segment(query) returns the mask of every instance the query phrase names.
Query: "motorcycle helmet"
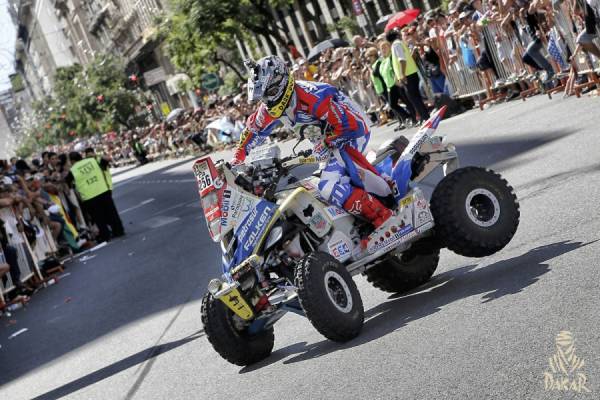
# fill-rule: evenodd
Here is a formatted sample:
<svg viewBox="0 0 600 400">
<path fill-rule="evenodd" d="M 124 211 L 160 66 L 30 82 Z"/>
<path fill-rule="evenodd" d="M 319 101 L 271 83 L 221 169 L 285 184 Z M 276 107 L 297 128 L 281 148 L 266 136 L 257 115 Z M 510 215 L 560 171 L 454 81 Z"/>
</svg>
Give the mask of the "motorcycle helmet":
<svg viewBox="0 0 600 400">
<path fill-rule="evenodd" d="M 256 62 L 252 60 L 247 60 L 244 62 L 249 73 L 248 84 L 248 101 L 251 103 L 258 101 L 262 102 L 267 106 L 268 114 L 275 118 L 279 118 L 289 106 L 294 95 L 294 79 L 289 69 L 284 60 L 277 56 L 268 56 L 260 59 Z"/>
</svg>

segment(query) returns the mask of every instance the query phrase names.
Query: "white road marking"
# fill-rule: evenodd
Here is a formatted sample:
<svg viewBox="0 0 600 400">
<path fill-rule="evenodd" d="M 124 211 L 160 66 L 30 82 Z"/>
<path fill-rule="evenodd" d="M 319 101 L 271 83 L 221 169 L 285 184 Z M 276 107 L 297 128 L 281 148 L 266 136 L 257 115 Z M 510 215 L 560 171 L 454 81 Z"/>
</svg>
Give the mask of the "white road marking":
<svg viewBox="0 0 600 400">
<path fill-rule="evenodd" d="M 28 330 L 28 328 L 23 328 L 9 336 L 8 338 L 9 340 L 14 338 L 23 333 L 27 332 Z"/>
<path fill-rule="evenodd" d="M 183 207 L 187 204 L 188 204 L 187 202 L 183 202 L 167 208 L 156 213 L 152 214 L 154 216 L 160 214 L 164 214 L 165 212 L 173 210 L 178 208 Z"/>
<path fill-rule="evenodd" d="M 141 202 L 141 203 L 137 205 L 121 211 L 118 213 L 123 214 L 133 210 L 137 209 L 154 201 L 155 200 L 154 198 L 150 198 Z"/>
<path fill-rule="evenodd" d="M 129 183 L 136 184 L 170 184 L 189 183 L 194 183 L 197 181 L 194 179 L 171 179 L 169 180 L 165 179 L 161 179 L 157 180 L 137 180 Z"/>
<path fill-rule="evenodd" d="M 161 216 L 158 216 L 151 218 L 143 222 L 142 225 L 146 226 L 150 228 L 157 228 L 171 223 L 180 220 L 180 218 L 176 217 Z"/>
</svg>

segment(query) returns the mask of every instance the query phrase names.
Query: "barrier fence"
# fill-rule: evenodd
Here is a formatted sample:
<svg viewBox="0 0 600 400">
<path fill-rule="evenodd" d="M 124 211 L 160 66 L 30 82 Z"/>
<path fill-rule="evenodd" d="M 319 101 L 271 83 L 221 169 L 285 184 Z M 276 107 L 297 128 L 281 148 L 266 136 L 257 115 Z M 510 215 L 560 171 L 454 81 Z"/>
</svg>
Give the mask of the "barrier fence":
<svg viewBox="0 0 600 400">
<path fill-rule="evenodd" d="M 571 64 L 570 59 L 577 49 L 577 37 L 585 26 L 582 14 L 585 10 L 584 3 L 578 0 L 575 8 L 569 2 L 556 2 L 552 12 L 544 12 L 545 19 L 538 22 L 543 35 L 533 38 L 525 19 L 518 16 L 511 16 L 502 21 L 480 21 L 477 26 L 466 28 L 458 22 L 454 24 L 452 29 L 437 37 L 437 48 L 445 75 L 452 90 L 452 96 L 458 98 L 486 96 L 480 99 L 480 108 L 488 101 L 495 100 L 507 95 L 500 90 L 517 84 L 523 99 L 530 94 L 541 93 L 551 93 L 564 90 L 571 73 L 586 74 L 588 82 L 573 87 L 575 93 L 578 97 L 582 89 L 594 85 L 600 85 L 597 75 L 599 60 L 580 50 Z M 535 75 L 532 63 L 537 66 L 538 71 L 546 71 L 546 77 L 552 76 L 559 85 L 552 87 L 543 85 L 539 75 Z M 600 41 L 597 34 L 593 42 L 600 48 Z"/>
<path fill-rule="evenodd" d="M 24 209 L 21 216 L 17 217 L 15 210 L 11 207 L 0 208 L 0 218 L 4 223 L 4 228 L 7 234 L 8 244 L 16 250 L 17 262 L 20 273 L 20 279 L 22 283 L 32 280 L 36 284 L 44 281 L 44 272 L 41 268 L 48 257 L 57 255 L 59 249 L 49 227 L 36 217 L 32 216 L 28 209 Z M 66 195 L 62 192 L 58 195 L 52 197 L 54 203 L 63 209 L 61 213 L 66 223 L 63 233 L 68 234 L 67 230 L 87 230 L 88 226 L 83 215 L 77 197 L 71 189 Z M 10 273 L 6 273 L 4 278 L 0 279 L 0 309 L 7 305 L 6 296 L 16 288 Z M 35 232 L 35 240 L 31 234 L 29 240 L 23 229 L 23 223 L 27 223 Z M 5 255 L 0 248 L 0 265 L 7 262 Z M 69 215 L 74 215 L 77 221 L 72 221 Z M 73 239 L 72 243 L 76 243 Z"/>
</svg>

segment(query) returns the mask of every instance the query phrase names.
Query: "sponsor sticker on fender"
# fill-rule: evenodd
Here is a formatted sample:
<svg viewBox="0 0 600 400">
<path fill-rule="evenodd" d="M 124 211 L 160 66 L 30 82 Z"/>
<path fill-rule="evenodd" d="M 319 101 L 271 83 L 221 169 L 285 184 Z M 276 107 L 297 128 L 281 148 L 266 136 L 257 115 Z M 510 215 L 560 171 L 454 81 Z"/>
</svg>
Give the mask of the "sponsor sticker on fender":
<svg viewBox="0 0 600 400">
<path fill-rule="evenodd" d="M 349 245 L 343 240 L 339 240 L 334 243 L 328 245 L 329 253 L 341 262 L 346 261 L 351 255 L 351 251 Z"/>
<path fill-rule="evenodd" d="M 382 234 L 380 238 L 374 238 L 375 242 L 369 247 L 368 252 L 372 254 L 378 251 L 405 242 L 415 237 L 417 234 L 411 225 L 407 225 L 396 232 L 389 237 L 386 237 Z"/>
<path fill-rule="evenodd" d="M 336 206 L 328 206 L 326 209 L 327 212 L 332 219 L 332 221 L 345 216 L 349 214 L 344 210 L 343 209 Z"/>
<path fill-rule="evenodd" d="M 245 195 L 237 190 L 228 188 L 223 191 L 223 197 L 221 207 L 221 223 L 222 227 L 226 228 L 233 224 L 242 220 L 251 210 L 257 201 L 250 197 Z"/>
<path fill-rule="evenodd" d="M 413 198 L 412 194 L 408 196 L 402 199 L 401 198 L 400 204 L 401 208 L 407 207 L 409 205 L 413 202 Z"/>
<path fill-rule="evenodd" d="M 321 231 L 325 229 L 326 229 L 327 223 L 326 219 L 324 217 L 321 213 L 317 211 L 312 217 L 309 222 L 309 224 L 313 226 L 316 231 Z"/>
<path fill-rule="evenodd" d="M 431 214 L 427 211 L 420 211 L 417 213 L 416 220 L 416 226 L 419 227 L 423 225 L 432 220 Z"/>
</svg>

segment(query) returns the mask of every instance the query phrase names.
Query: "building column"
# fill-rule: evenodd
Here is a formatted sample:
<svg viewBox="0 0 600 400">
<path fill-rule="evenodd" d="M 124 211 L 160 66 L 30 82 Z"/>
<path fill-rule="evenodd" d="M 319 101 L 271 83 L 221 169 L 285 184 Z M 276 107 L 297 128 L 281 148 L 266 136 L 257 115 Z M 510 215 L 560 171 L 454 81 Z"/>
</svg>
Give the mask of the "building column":
<svg viewBox="0 0 600 400">
<path fill-rule="evenodd" d="M 318 0 L 318 4 L 321 11 L 322 12 L 325 19 L 326 24 L 331 25 L 335 25 L 335 22 L 332 16 L 329 8 L 325 0 Z M 335 31 L 331 31 L 333 32 L 330 32 L 333 37 L 338 38 L 339 34 Z M 315 10 L 315 15 L 318 15 L 318 10 Z"/>
<path fill-rule="evenodd" d="M 241 42 L 237 37 L 236 35 L 235 41 L 240 55 L 243 61 L 244 60 L 250 57 L 245 53 L 245 50 Z"/>
<path fill-rule="evenodd" d="M 299 21 L 300 27 L 303 33 L 303 35 L 309 47 L 313 47 L 315 43 L 313 41 L 310 35 L 308 28 L 306 27 L 306 23 L 304 19 L 297 3 L 300 0 L 296 0 L 293 5 L 294 10 L 296 17 L 297 20 Z"/>
<path fill-rule="evenodd" d="M 345 13 L 339 1 L 339 0 L 333 0 L 334 5 L 339 16 L 341 18 L 347 15 Z"/>
<path fill-rule="evenodd" d="M 293 23 L 291 17 L 287 8 L 283 10 L 283 12 L 286 26 L 294 43 L 295 47 L 299 50 L 301 54 L 305 57 L 303 49 L 302 44 L 299 38 L 298 32 L 295 25 Z"/>
<path fill-rule="evenodd" d="M 372 3 L 374 4 L 376 13 L 377 15 L 377 20 L 383 16 L 383 13 L 380 6 L 379 2 L 375 0 L 371 0 Z M 376 22 L 375 20 L 374 22 Z"/>
<path fill-rule="evenodd" d="M 262 56 L 270 55 L 271 54 L 271 50 L 269 46 L 267 41 L 264 36 L 260 35 L 258 35 L 261 45 L 258 49 L 262 51 Z"/>
</svg>

